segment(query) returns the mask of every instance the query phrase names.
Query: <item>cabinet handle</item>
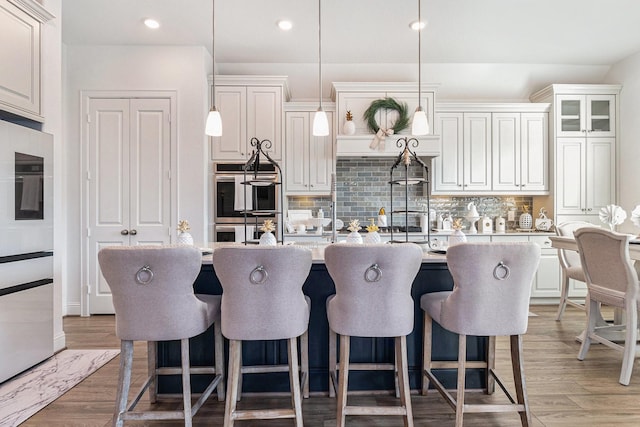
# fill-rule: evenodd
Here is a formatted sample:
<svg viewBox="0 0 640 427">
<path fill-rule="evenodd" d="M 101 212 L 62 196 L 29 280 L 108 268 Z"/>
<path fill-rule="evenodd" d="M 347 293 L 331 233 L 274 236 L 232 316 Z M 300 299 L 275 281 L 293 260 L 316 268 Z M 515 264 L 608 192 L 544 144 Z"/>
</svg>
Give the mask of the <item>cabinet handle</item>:
<svg viewBox="0 0 640 427">
<path fill-rule="evenodd" d="M 458 187 L 462 187 L 462 184 L 458 184 Z"/>
<path fill-rule="evenodd" d="M 524 187 L 526 186 L 526 184 L 522 184 L 519 186 Z"/>
<path fill-rule="evenodd" d="M 135 229 L 131 229 L 129 233 L 132 235 L 137 235 L 137 230 Z"/>
<path fill-rule="evenodd" d="M 592 208 L 588 208 L 587 211 L 590 211 L 588 212 L 592 211 Z"/>
<path fill-rule="evenodd" d="M 120 232 L 122 236 L 123 235 L 128 235 L 129 233 L 129 231 L 125 229 Z"/>
<path fill-rule="evenodd" d="M 313 188 L 314 187 L 311 183 L 310 187 Z"/>
</svg>

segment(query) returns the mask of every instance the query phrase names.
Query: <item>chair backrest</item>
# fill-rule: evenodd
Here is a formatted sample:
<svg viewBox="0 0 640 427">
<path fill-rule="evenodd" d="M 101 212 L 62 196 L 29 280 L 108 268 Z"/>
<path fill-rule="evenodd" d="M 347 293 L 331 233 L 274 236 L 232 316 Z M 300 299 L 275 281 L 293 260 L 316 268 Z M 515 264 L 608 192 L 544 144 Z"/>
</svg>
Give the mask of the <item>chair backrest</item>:
<svg viewBox="0 0 640 427">
<path fill-rule="evenodd" d="M 638 276 L 629 255 L 629 242 L 633 236 L 602 229 L 584 228 L 577 230 L 574 234 L 578 247 L 588 287 L 592 291 L 599 294 L 610 293 L 614 300 L 621 301 L 623 296 L 633 299 L 638 296 Z"/>
<path fill-rule="evenodd" d="M 556 225 L 556 234 L 561 237 L 569 237 L 573 238 L 576 230 L 586 227 L 598 227 L 598 226 L 588 222 L 582 221 L 569 221 Z M 580 267 L 581 265 L 580 256 L 578 252 L 570 250 L 560 249 L 558 251 L 560 261 L 562 268 L 567 269 L 573 267 Z"/>
<path fill-rule="evenodd" d="M 303 285 L 310 272 L 312 261 L 311 250 L 294 246 L 230 246 L 215 249 L 213 253 L 213 267 L 223 289 L 221 305 L 221 325 L 223 335 L 229 339 L 240 340 L 268 340 L 293 338 L 302 335 L 307 329 L 310 311 L 302 290 Z"/>
<path fill-rule="evenodd" d="M 484 336 L 517 335 L 525 333 L 527 329 L 529 304 L 532 282 L 538 267 L 541 250 L 535 243 L 523 242 L 521 243 L 468 243 L 451 247 L 447 251 L 447 263 L 453 278 L 454 286 L 452 293 L 443 303 L 441 313 L 441 324 L 451 331 L 462 334 Z"/>
<path fill-rule="evenodd" d="M 141 340 L 154 341 L 173 340 L 195 336 L 205 331 L 215 319 L 207 319 L 206 304 L 194 296 L 193 284 L 201 269 L 202 259 L 201 253 L 197 248 L 188 246 L 135 246 L 125 247 L 104 247 L 99 251 L 98 258 L 102 274 L 111 290 L 116 317 L 116 335 L 123 340 Z"/>
<path fill-rule="evenodd" d="M 325 261 L 327 269 L 335 285 L 336 293 L 327 308 L 329 323 L 333 331 L 343 335 L 370 337 L 391 337 L 408 335 L 413 329 L 415 307 L 411 294 L 412 284 L 420 268 L 422 257 L 422 251 L 418 245 L 411 243 L 401 244 L 380 244 L 370 245 L 348 244 L 336 244 L 328 246 L 325 250 Z"/>
</svg>

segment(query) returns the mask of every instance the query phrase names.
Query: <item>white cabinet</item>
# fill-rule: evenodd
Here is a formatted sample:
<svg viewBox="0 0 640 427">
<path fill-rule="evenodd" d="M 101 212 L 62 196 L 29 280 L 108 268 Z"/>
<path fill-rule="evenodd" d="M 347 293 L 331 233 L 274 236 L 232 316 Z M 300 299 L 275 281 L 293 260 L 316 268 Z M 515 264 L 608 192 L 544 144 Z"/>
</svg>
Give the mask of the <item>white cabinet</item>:
<svg viewBox="0 0 640 427">
<path fill-rule="evenodd" d="M 283 101 L 288 99 L 288 92 L 285 78 L 280 77 L 244 76 L 216 76 L 216 106 L 221 114 L 223 129 L 223 136 L 211 138 L 211 160 L 216 161 L 223 161 L 230 160 L 241 161 L 247 159 L 254 148 L 250 144 L 251 139 L 255 137 L 261 141 L 265 139 L 271 141 L 271 148 L 263 144 L 263 149 L 275 160 L 283 160 L 282 142 L 283 138 Z"/>
<path fill-rule="evenodd" d="M 41 24 L 53 18 L 40 4 L 32 0 L 22 0 L 18 3 L 7 0 L 0 0 L 0 56 L 2 63 L 0 67 L 0 109 L 30 119 L 41 122 L 45 121 L 41 109 Z"/>
<path fill-rule="evenodd" d="M 548 192 L 548 118 L 547 112 L 527 113 L 492 113 L 492 192 L 498 192 L 535 194 L 539 192 Z"/>
<path fill-rule="evenodd" d="M 285 116 L 285 149 L 286 157 L 285 180 L 286 184 L 285 191 L 287 195 L 326 195 L 330 193 L 331 187 L 331 175 L 334 169 L 333 142 L 333 134 L 331 126 L 329 136 L 312 136 L 312 124 L 315 111 L 286 111 Z M 333 123 L 333 112 L 327 111 L 329 123 Z"/>
<path fill-rule="evenodd" d="M 470 113 L 452 112 L 452 113 L 436 113 L 436 132 L 440 135 L 442 143 L 441 155 L 433 159 L 432 164 L 433 186 L 433 194 L 466 193 L 484 192 L 491 190 L 491 113 Z"/>
<path fill-rule="evenodd" d="M 614 202 L 615 198 L 615 138 L 558 138 L 556 151 L 557 155 L 556 167 L 557 185 L 556 183 L 555 211 L 557 215 L 598 215 L 600 209 L 605 206 Z"/>
<path fill-rule="evenodd" d="M 556 99 L 557 108 L 556 111 L 557 136 L 562 137 L 589 136 L 596 137 L 611 137 L 615 136 L 616 104 L 616 96 L 612 94 L 557 94 Z"/>
</svg>

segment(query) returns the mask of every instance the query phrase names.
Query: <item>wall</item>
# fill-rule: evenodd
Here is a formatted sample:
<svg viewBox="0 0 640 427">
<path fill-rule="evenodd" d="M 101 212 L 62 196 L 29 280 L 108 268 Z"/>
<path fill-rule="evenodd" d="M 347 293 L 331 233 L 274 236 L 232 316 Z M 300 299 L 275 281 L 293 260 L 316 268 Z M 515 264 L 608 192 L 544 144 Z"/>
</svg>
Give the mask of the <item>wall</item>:
<svg viewBox="0 0 640 427">
<path fill-rule="evenodd" d="M 620 133 L 617 140 L 618 164 L 618 180 L 617 184 L 618 198 L 618 203 L 627 213 L 629 218 L 634 207 L 640 204 L 640 192 L 637 185 L 638 178 L 637 169 L 640 162 L 640 144 L 637 139 L 640 134 L 640 122 L 638 118 L 640 114 L 640 52 L 614 65 L 606 77 L 605 82 L 610 83 L 623 83 L 620 98 L 620 113 L 619 117 L 620 127 Z M 629 220 L 619 227 L 618 231 L 636 234 L 640 232 Z"/>
<path fill-rule="evenodd" d="M 206 174 L 208 153 L 204 127 L 208 106 L 208 89 L 206 76 L 211 73 L 210 56 L 203 47 L 143 46 L 66 46 L 65 126 L 66 130 L 65 153 L 66 203 L 67 209 L 66 234 L 74 237 L 68 239 L 66 247 L 68 276 L 66 281 L 67 295 L 67 314 L 80 314 L 81 288 L 80 253 L 81 238 L 85 233 L 80 229 L 81 219 L 80 192 L 82 175 L 80 169 L 81 160 L 80 119 L 80 92 L 84 90 L 93 91 L 141 91 L 168 90 L 177 92 L 177 117 L 178 171 L 174 175 L 178 181 L 178 219 L 188 219 L 195 242 L 206 241 L 205 219 L 207 214 Z"/>
</svg>

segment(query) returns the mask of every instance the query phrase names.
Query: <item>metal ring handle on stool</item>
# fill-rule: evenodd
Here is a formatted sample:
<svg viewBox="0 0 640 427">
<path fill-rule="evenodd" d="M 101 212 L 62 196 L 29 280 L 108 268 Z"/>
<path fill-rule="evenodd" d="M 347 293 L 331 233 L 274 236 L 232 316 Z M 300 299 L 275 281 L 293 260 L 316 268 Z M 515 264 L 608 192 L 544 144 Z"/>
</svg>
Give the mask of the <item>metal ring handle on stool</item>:
<svg viewBox="0 0 640 427">
<path fill-rule="evenodd" d="M 365 270 L 364 277 L 365 281 L 370 282 L 378 282 L 382 277 L 382 272 L 377 263 L 374 263 L 369 267 Z M 370 278 L 370 272 L 372 271 L 376 273 L 376 275 L 374 278 Z"/>
<path fill-rule="evenodd" d="M 510 275 L 510 268 L 501 261 L 496 265 L 496 266 L 493 271 L 493 275 L 495 279 L 499 280 L 503 280 L 507 279 Z M 499 273 L 502 271 L 502 274 Z"/>
<path fill-rule="evenodd" d="M 153 281 L 154 275 L 154 274 L 149 265 L 145 265 L 138 270 L 135 276 L 135 279 L 137 283 L 144 285 L 148 284 Z"/>
<path fill-rule="evenodd" d="M 250 282 L 253 284 L 263 284 L 268 278 L 268 273 L 266 269 L 261 265 L 259 265 L 251 271 L 249 278 Z M 260 273 L 260 279 L 256 279 L 255 277 L 256 273 Z"/>
</svg>

